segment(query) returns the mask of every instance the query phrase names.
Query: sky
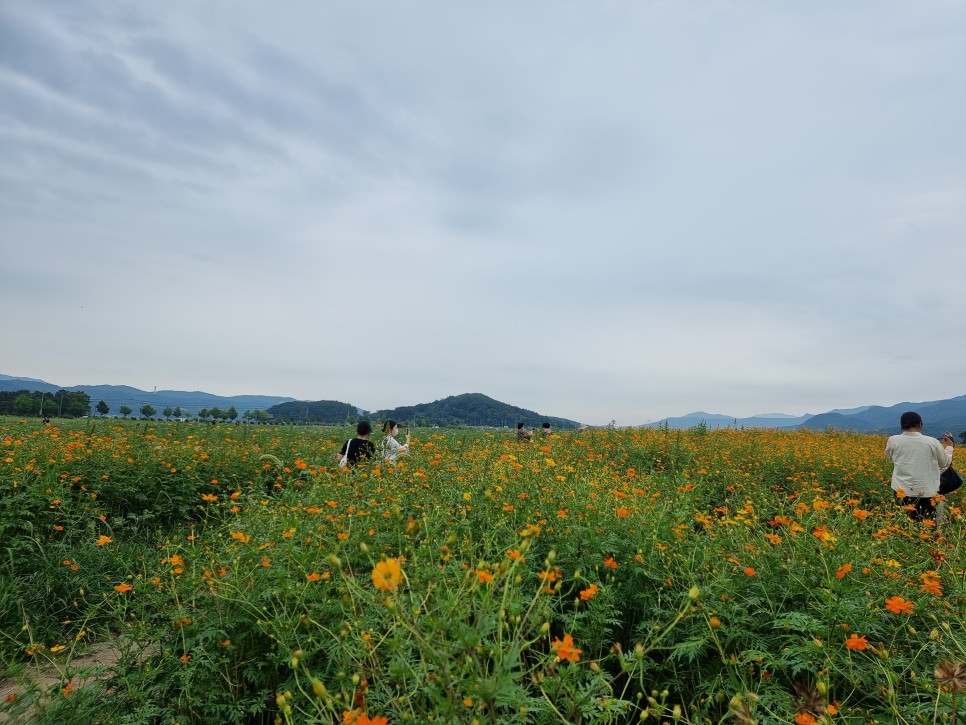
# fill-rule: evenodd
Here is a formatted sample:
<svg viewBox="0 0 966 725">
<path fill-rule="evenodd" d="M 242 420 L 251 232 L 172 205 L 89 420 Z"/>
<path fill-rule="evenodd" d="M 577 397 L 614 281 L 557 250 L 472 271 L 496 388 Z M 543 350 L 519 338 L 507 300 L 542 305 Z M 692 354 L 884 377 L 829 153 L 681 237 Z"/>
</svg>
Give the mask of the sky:
<svg viewBox="0 0 966 725">
<path fill-rule="evenodd" d="M 0 372 L 69 386 L 98 384 L 343 401 L 374 411 L 474 392 L 541 413 L 591 424 L 637 425 L 699 410 L 739 417 L 936 400 L 966 394 L 966 4 L 956 0 L 747 0 L 496 0 L 486 3 L 209 0 L 0 0 Z"/>
</svg>

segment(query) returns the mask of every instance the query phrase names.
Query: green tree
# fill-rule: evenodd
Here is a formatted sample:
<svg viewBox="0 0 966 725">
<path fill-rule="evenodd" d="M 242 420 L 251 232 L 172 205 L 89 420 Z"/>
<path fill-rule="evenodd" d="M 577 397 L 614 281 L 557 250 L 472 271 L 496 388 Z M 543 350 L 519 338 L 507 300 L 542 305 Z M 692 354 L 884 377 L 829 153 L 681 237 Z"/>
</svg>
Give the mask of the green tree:
<svg viewBox="0 0 966 725">
<path fill-rule="evenodd" d="M 156 414 L 156 409 L 152 405 L 148 404 L 141 405 L 140 412 L 143 418 L 151 418 Z"/>
<path fill-rule="evenodd" d="M 110 408 L 104 400 L 100 400 L 96 407 L 96 411 L 102 416 L 106 416 L 110 412 Z"/>
<path fill-rule="evenodd" d="M 14 401 L 14 412 L 18 415 L 31 415 L 36 409 L 36 404 L 32 396 L 27 393 L 21 393 Z"/>
<path fill-rule="evenodd" d="M 176 407 L 173 412 L 173 416 L 180 419 L 180 418 L 184 417 L 184 413 L 183 413 L 181 408 L 180 407 Z"/>
<path fill-rule="evenodd" d="M 204 421 L 209 417 L 210 411 L 206 408 L 201 408 L 197 414 L 198 418 Z"/>
<path fill-rule="evenodd" d="M 220 420 L 225 417 L 225 413 L 217 406 L 210 409 L 209 413 L 212 418 L 216 420 Z"/>
<path fill-rule="evenodd" d="M 91 411 L 91 402 L 90 397 L 85 391 L 69 391 L 61 389 L 57 394 L 57 407 L 59 416 L 72 417 L 81 417 L 89 415 Z"/>
<path fill-rule="evenodd" d="M 124 418 L 125 418 L 133 412 L 129 406 L 123 405 L 125 406 L 120 406 L 119 411 Z"/>
<path fill-rule="evenodd" d="M 238 416 L 238 412 L 234 406 L 230 406 L 225 413 L 226 417 L 231 420 L 236 420 Z"/>
</svg>

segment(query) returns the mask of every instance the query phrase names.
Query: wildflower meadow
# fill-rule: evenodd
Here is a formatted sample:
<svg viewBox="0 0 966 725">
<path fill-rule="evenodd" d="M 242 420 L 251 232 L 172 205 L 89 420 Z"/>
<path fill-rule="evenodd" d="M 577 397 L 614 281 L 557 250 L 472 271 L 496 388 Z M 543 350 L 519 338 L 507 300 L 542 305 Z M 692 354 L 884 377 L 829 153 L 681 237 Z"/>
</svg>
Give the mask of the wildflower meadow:
<svg viewBox="0 0 966 725">
<path fill-rule="evenodd" d="M 416 429 L 411 454 L 392 465 L 376 461 L 345 472 L 335 458 L 350 429 L 86 419 L 40 424 L 39 420 L 0 419 L 0 657 L 6 677 L 0 722 L 196 725 L 459 723 L 966 723 L 966 553 L 961 491 L 949 497 L 941 526 L 911 522 L 891 491 L 883 437 L 834 433 L 733 430 L 604 429 L 555 434 L 519 444 L 508 430 Z M 111 662 L 81 673 L 86 654 L 110 649 Z"/>
</svg>

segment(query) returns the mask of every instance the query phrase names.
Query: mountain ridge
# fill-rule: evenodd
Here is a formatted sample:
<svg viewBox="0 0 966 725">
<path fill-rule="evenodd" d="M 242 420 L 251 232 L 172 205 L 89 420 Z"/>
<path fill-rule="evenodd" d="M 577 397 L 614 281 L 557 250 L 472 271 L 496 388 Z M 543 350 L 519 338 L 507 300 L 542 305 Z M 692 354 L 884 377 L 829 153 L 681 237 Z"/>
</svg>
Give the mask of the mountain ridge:
<svg viewBox="0 0 966 725">
<path fill-rule="evenodd" d="M 542 414 L 498 401 L 481 393 L 465 393 L 426 403 L 375 411 L 366 411 L 350 404 L 337 401 L 305 401 L 287 396 L 252 395 L 220 396 L 200 391 L 146 391 L 123 385 L 82 385 L 63 387 L 35 378 L 0 374 L 0 391 L 15 392 L 26 390 L 50 393 L 84 391 L 90 396 L 92 408 L 103 399 L 115 416 L 122 405 L 137 411 L 147 403 L 159 411 L 166 407 L 179 408 L 192 415 L 204 408 L 234 408 L 239 412 L 262 410 L 268 411 L 274 406 L 286 405 L 284 418 L 293 421 L 309 419 L 305 411 L 315 405 L 342 412 L 341 422 L 356 415 L 368 415 L 375 419 L 392 418 L 400 421 L 423 420 L 431 424 L 510 425 L 520 421 L 535 427 L 545 420 L 558 428 L 576 427 L 580 424 L 570 419 Z M 780 413 L 761 414 L 742 418 L 698 410 L 685 416 L 671 417 L 636 427 L 665 427 L 679 429 L 701 426 L 709 428 L 758 428 L 823 430 L 828 428 L 878 434 L 898 432 L 898 418 L 906 410 L 916 410 L 925 418 L 924 432 L 932 436 L 949 429 L 957 436 L 966 430 L 966 394 L 948 399 L 918 402 L 906 401 L 889 406 L 871 405 L 796 416 Z"/>
</svg>

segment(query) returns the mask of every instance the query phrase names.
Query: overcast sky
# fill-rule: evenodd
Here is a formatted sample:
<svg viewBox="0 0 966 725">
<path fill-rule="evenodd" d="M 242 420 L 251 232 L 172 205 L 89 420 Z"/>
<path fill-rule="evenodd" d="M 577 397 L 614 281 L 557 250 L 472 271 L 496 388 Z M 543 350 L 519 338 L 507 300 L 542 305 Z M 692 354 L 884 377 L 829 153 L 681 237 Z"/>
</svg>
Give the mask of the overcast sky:
<svg viewBox="0 0 966 725">
<path fill-rule="evenodd" d="M 671 1 L 341 2 L 2 0 L 0 12 L 0 372 L 65 385 L 98 384 L 345 401 L 370 410 L 422 403 L 469 391 L 583 423 L 632 425 L 699 410 L 736 416 L 817 413 L 836 408 L 949 398 L 966 393 L 966 8 L 961 0 Z"/>
</svg>

